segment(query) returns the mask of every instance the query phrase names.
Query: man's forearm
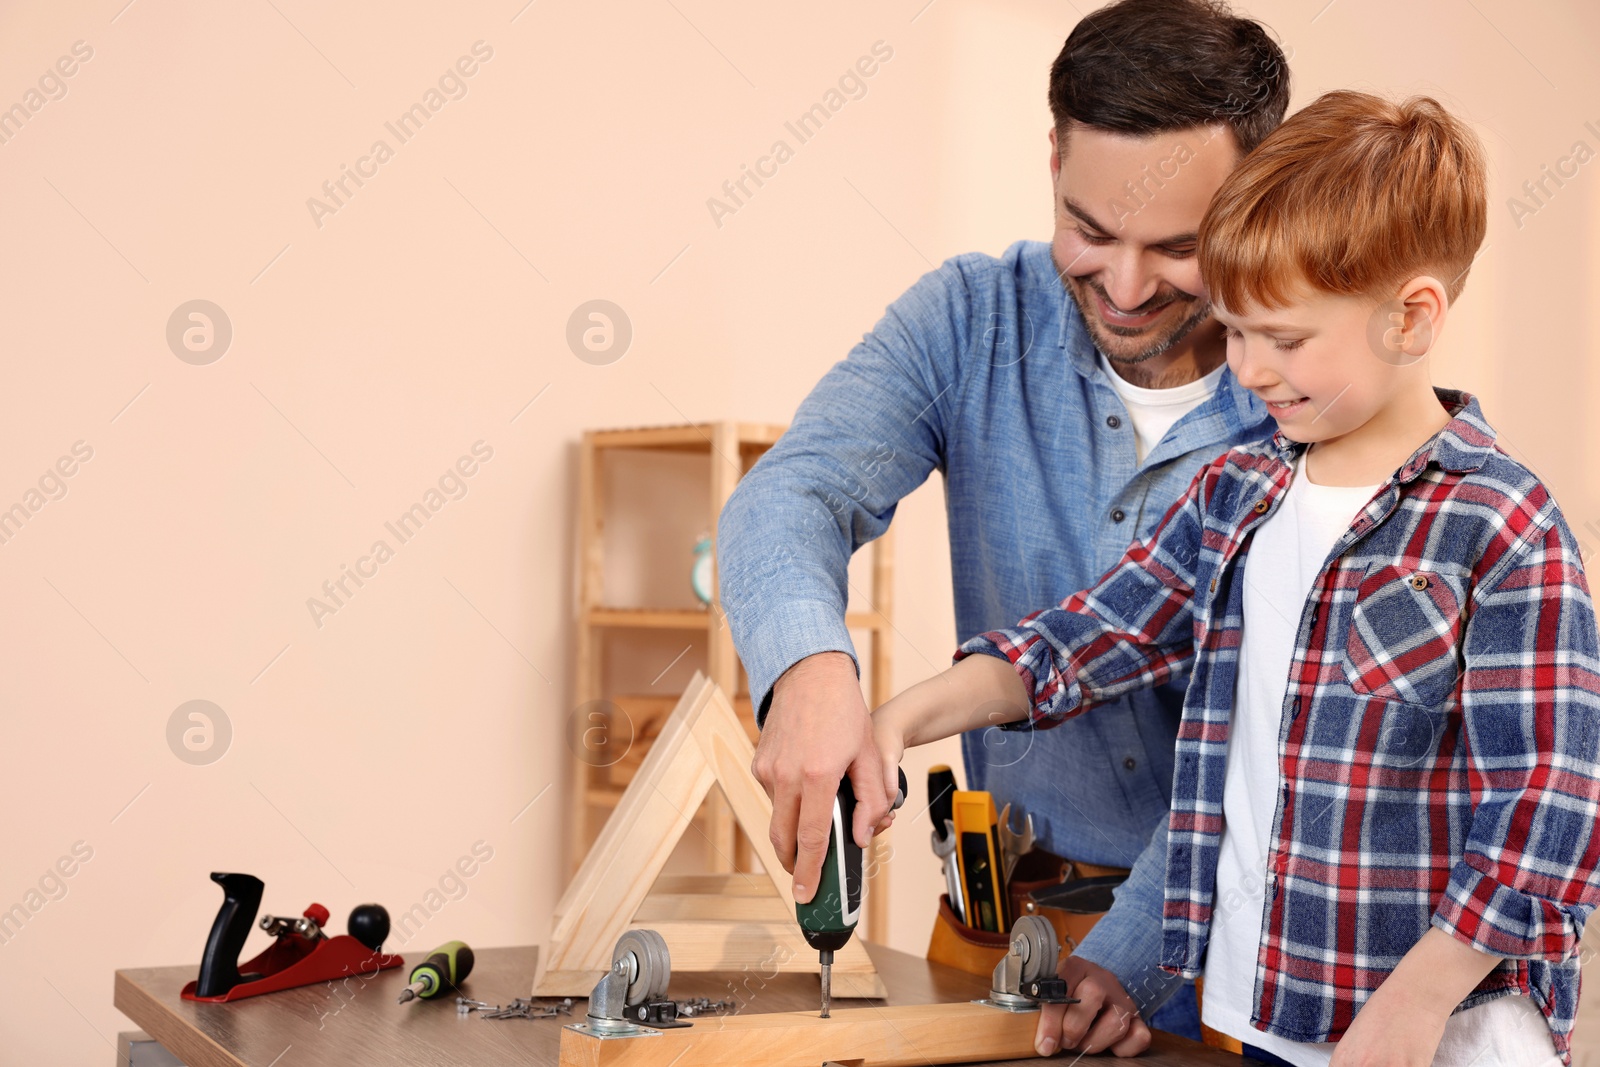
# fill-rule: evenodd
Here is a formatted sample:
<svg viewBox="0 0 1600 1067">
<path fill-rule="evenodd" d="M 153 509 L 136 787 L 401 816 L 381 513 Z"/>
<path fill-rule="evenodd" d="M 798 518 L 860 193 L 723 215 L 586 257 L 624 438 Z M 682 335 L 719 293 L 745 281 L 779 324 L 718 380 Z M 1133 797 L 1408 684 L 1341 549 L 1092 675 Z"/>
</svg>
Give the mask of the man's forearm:
<svg viewBox="0 0 1600 1067">
<path fill-rule="evenodd" d="M 967 657 L 940 674 L 916 684 L 885 703 L 878 713 L 891 721 L 908 748 L 973 730 L 1028 718 L 1031 700 L 1025 683 L 1007 661 L 987 654 Z"/>
<path fill-rule="evenodd" d="M 1131 867 L 1129 877 L 1115 889 L 1112 908 L 1096 922 L 1075 951 L 1077 955 L 1110 971 L 1138 1006 L 1141 1015 L 1148 1020 L 1185 981 L 1180 977 L 1161 970 L 1164 893 L 1167 854 L 1168 820 L 1163 818 Z"/>
</svg>

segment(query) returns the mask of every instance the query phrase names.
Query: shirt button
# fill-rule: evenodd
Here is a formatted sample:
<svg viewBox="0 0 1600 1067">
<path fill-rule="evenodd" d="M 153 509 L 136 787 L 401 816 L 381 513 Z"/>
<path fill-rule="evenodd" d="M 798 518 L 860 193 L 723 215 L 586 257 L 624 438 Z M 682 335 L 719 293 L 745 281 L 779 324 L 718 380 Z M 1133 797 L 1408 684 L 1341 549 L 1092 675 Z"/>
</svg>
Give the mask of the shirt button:
<svg viewBox="0 0 1600 1067">
<path fill-rule="evenodd" d="M 1120 523 L 1124 521 L 1126 517 L 1124 510 L 1120 508 L 1113 508 L 1110 513 L 1110 517 L 1114 523 Z"/>
<path fill-rule="evenodd" d="M 1417 574 L 1410 579 L 1410 584 L 1412 588 L 1419 591 L 1429 588 L 1429 580 L 1425 575 Z"/>
<path fill-rule="evenodd" d="M 1264 514 L 1269 510 L 1270 504 L 1266 499 L 1264 499 L 1257 502 L 1254 506 L 1255 513 L 1260 514 Z"/>
<path fill-rule="evenodd" d="M 1128 770 L 1131 771 L 1135 769 L 1137 764 L 1135 758 L 1130 756 L 1125 758 L 1123 762 L 1124 767 Z"/>
<path fill-rule="evenodd" d="M 1215 591 L 1217 582 L 1215 578 L 1210 580 L 1209 587 L 1210 591 L 1213 592 Z"/>
<path fill-rule="evenodd" d="M 1119 416 L 1113 414 L 1108 416 L 1106 419 L 1107 426 L 1113 429 L 1118 429 L 1121 425 L 1121 420 Z"/>
</svg>

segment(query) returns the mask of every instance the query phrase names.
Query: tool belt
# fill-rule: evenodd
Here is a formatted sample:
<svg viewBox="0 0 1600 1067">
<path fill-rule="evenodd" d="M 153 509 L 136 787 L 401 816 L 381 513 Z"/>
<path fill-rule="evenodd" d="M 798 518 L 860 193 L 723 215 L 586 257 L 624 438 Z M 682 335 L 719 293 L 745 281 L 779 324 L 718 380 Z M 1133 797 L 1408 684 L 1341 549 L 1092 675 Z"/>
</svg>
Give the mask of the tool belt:
<svg viewBox="0 0 1600 1067">
<path fill-rule="evenodd" d="M 1051 921 L 1065 955 L 1070 953 L 1112 904 L 1112 890 L 1128 877 L 1128 869 L 1077 862 L 1037 849 L 1021 856 L 1008 887 L 1012 915 L 1038 914 Z M 940 908 L 934 923 L 927 954 L 928 960 L 987 977 L 1008 951 L 1010 932 L 988 932 L 968 926 L 956 916 L 947 894 L 940 893 Z"/>
</svg>

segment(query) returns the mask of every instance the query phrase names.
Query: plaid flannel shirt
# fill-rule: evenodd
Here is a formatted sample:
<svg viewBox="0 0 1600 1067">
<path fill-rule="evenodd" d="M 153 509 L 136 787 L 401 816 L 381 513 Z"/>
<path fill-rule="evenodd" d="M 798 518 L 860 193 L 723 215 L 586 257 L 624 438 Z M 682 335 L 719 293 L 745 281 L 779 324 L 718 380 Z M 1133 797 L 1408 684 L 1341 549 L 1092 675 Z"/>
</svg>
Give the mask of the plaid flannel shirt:
<svg viewBox="0 0 1600 1067">
<path fill-rule="evenodd" d="M 1539 1006 L 1566 1063 L 1579 990 L 1579 943 L 1584 921 L 1599 899 L 1600 680 L 1595 619 L 1576 543 L 1543 483 L 1502 449 L 1471 396 L 1438 390 L 1452 421 L 1402 465 L 1351 523 L 1317 577 L 1300 619 L 1279 734 L 1279 790 L 1255 983 L 1252 1026 L 1295 1041 L 1337 1041 L 1371 993 L 1432 924 L 1501 961 L 1460 1007 L 1519 991 Z M 1231 450 L 1204 467 L 1152 534 L 1136 542 L 1098 584 L 1005 630 L 973 637 L 955 656 L 981 653 L 1008 658 L 1033 693 L 1033 716 L 1008 728 L 1044 728 L 1135 688 L 1157 684 L 1192 665 L 1177 747 L 1164 917 L 1163 968 L 1199 976 L 1213 907 L 1228 739 L 1242 629 L 1243 580 L 1252 530 L 1270 517 L 1290 483 L 1299 445 L 1279 435 Z"/>
</svg>

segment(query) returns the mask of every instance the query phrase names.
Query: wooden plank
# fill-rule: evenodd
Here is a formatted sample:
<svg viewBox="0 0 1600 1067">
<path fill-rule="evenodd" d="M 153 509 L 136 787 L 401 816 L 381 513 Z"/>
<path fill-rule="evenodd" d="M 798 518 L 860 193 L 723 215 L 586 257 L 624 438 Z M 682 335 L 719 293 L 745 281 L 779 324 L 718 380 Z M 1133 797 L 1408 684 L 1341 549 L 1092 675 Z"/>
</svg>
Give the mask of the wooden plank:
<svg viewBox="0 0 1600 1067">
<path fill-rule="evenodd" d="M 847 612 L 845 619 L 846 628 L 854 630 L 863 630 L 875 632 L 887 632 L 892 630 L 892 625 L 889 619 L 879 612 L 870 610 Z"/>
<path fill-rule="evenodd" d="M 893 571 L 894 533 L 892 525 L 873 543 L 872 612 L 881 623 L 875 626 L 870 636 L 871 683 L 870 708 L 875 709 L 887 702 L 894 693 L 892 643 L 894 635 L 890 620 L 893 616 Z M 874 842 L 867 869 L 866 931 L 873 940 L 885 943 L 889 941 L 890 860 L 893 854 L 888 833 Z"/>
<path fill-rule="evenodd" d="M 674 921 L 703 920 L 729 922 L 793 921 L 793 908 L 778 897 L 767 895 L 718 896 L 703 894 L 666 894 L 654 893 L 647 897 L 635 915 L 635 922 L 644 925 Z"/>
<path fill-rule="evenodd" d="M 749 423 L 699 423 L 646 427 L 605 429 L 594 431 L 598 446 L 607 449 L 643 449 L 672 451 L 707 452 L 711 450 L 719 427 L 728 426 L 730 441 L 727 451 L 731 455 L 747 450 L 764 451 L 777 442 L 787 427 L 781 424 Z"/>
<path fill-rule="evenodd" d="M 720 588 L 720 560 L 719 521 L 721 512 L 732 495 L 743 472 L 738 449 L 739 441 L 738 427 L 731 423 L 718 423 L 714 430 L 714 447 L 709 459 L 709 476 L 710 486 L 708 524 L 712 541 L 711 563 L 713 596 L 708 629 L 708 675 L 726 695 L 737 693 L 738 663 L 729 627 L 723 621 L 718 592 Z"/>
<path fill-rule="evenodd" d="M 603 600 L 603 471 L 596 452 L 593 433 L 585 433 L 580 444 L 578 487 L 579 497 L 577 538 L 579 551 L 579 624 L 575 638 L 576 663 L 574 696 L 579 707 L 599 696 L 601 644 L 592 627 L 583 623 L 586 614 Z M 595 784 L 592 767 L 574 752 L 569 794 L 566 848 L 567 872 L 569 877 L 578 870 L 589 844 L 589 808 L 587 791 Z"/>
<path fill-rule="evenodd" d="M 706 629 L 711 614 L 705 609 L 661 609 L 597 607 L 587 609 L 581 621 L 591 626 L 617 628 L 688 630 L 702 631 Z"/>
<path fill-rule="evenodd" d="M 786 425 L 776 424 L 744 423 L 740 422 L 737 428 L 741 448 L 765 450 L 773 446 L 787 429 Z"/>
<path fill-rule="evenodd" d="M 746 875 L 728 874 L 664 874 L 658 877 L 652 889 L 652 894 L 674 895 L 693 894 L 729 897 L 744 895 L 762 897 L 771 897 L 770 886 Z"/>
<path fill-rule="evenodd" d="M 613 809 L 624 794 L 626 786 L 605 785 L 607 786 L 591 787 L 585 791 L 585 796 L 591 806 L 596 808 Z M 703 822 L 705 813 L 703 806 L 700 811 L 695 814 L 694 820 Z M 753 869 L 753 864 L 748 865 Z"/>
<path fill-rule="evenodd" d="M 873 543 L 872 602 L 870 607 L 878 632 L 872 646 L 872 680 L 871 707 L 875 709 L 888 701 L 894 692 L 892 669 L 891 621 L 894 614 L 893 564 L 895 536 L 891 526 Z"/>
<path fill-rule="evenodd" d="M 763 976 L 761 981 L 770 982 L 776 977 L 792 977 L 811 982 L 811 1003 L 815 1003 L 822 994 L 813 960 L 810 973 L 801 968 L 779 968 L 767 960 L 753 960 L 737 968 L 724 968 L 717 971 L 685 971 L 685 974 L 726 974 L 729 985 L 736 985 L 741 977 Z M 855 971 L 841 971 L 834 966 L 834 1001 L 847 1000 L 882 1000 L 883 980 L 876 974 L 862 974 Z M 587 984 L 591 993 L 597 980 L 591 971 L 546 971 L 541 977 L 542 981 L 561 987 L 568 984 L 576 990 Z M 543 997 L 556 997 L 567 993 L 538 993 Z M 674 958 L 671 966 L 676 977 L 678 961 Z"/>
<path fill-rule="evenodd" d="M 710 491 L 707 524 L 711 539 L 711 606 L 707 613 L 706 632 L 707 674 L 723 693 L 731 695 L 737 692 L 739 666 L 730 631 L 723 618 L 719 596 L 719 517 L 743 473 L 739 449 L 738 426 L 729 422 L 714 423 L 712 448 L 708 458 Z M 707 868 L 715 872 L 739 870 L 737 839 L 739 835 L 737 822 L 721 790 L 713 790 L 707 800 L 706 838 L 710 847 Z"/>
<path fill-rule="evenodd" d="M 661 1036 L 621 1040 L 601 1040 L 564 1028 L 561 1037 L 560 1067 L 666 1067 L 681 1060 L 699 1067 L 812 1067 L 828 1061 L 842 1061 L 867 1067 L 899 1067 L 1032 1057 L 1037 1014 L 1015 1014 L 973 1003 L 836 1010 L 825 1020 L 815 1012 L 732 1016 L 697 1020 L 692 1028 L 663 1030 Z"/>
<path fill-rule="evenodd" d="M 683 972 L 697 976 L 712 974 L 724 976 L 727 989 L 735 989 L 741 982 L 750 983 L 752 988 L 762 987 L 776 979 L 803 980 L 810 984 L 809 1002 L 815 1004 L 820 1000 L 820 983 L 813 965 L 809 973 L 801 969 L 785 969 L 773 966 L 771 961 L 760 959 L 735 967 L 724 968 L 714 972 Z M 839 971 L 837 964 L 831 980 L 833 1001 L 850 1000 L 878 1001 L 885 998 L 881 978 L 875 974 Z M 541 979 L 552 987 L 593 988 L 598 980 L 591 971 L 568 971 L 546 970 Z M 677 982 L 677 961 L 674 957 L 674 989 Z M 547 997 L 571 995 L 550 993 L 537 995 Z"/>
<path fill-rule="evenodd" d="M 712 443 L 712 424 L 681 424 L 665 426 L 594 431 L 597 446 L 606 449 L 638 449 L 692 451 L 709 451 Z"/>
</svg>

